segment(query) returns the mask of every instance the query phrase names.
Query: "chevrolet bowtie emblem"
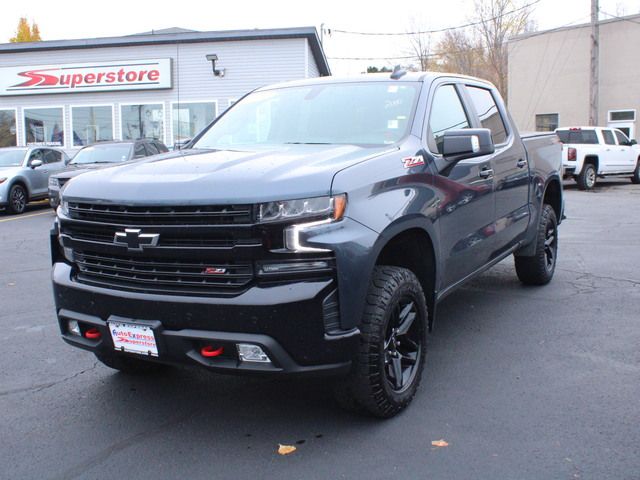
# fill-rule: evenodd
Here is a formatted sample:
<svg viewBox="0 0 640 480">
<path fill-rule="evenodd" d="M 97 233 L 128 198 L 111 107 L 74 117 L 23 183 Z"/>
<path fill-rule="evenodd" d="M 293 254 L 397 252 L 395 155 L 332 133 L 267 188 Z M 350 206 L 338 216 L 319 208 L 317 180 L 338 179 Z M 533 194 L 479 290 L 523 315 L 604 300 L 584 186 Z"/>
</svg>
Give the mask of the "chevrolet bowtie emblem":
<svg viewBox="0 0 640 480">
<path fill-rule="evenodd" d="M 153 246 L 157 246 L 159 239 L 159 234 L 143 234 L 140 229 L 125 229 L 125 232 L 115 232 L 114 244 L 126 246 L 129 251 L 142 251 L 144 247 Z"/>
</svg>

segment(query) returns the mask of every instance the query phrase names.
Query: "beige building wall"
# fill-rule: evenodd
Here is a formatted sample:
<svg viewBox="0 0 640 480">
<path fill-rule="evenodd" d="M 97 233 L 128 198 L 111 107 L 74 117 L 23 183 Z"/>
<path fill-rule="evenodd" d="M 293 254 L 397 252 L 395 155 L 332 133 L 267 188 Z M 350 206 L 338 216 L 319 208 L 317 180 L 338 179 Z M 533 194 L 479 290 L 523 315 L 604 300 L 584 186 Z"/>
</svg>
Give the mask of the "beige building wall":
<svg viewBox="0 0 640 480">
<path fill-rule="evenodd" d="M 536 115 L 558 113 L 560 126 L 574 126 L 587 125 L 589 120 L 590 29 L 589 24 L 546 32 L 539 32 L 514 38 L 509 43 L 509 84 L 508 97 L 509 109 L 520 131 L 532 131 L 536 129 Z M 637 60 L 637 48 L 640 43 L 640 15 L 634 15 L 622 20 L 617 19 L 604 21 L 600 23 L 599 114 L 599 125 L 616 127 L 616 123 L 609 123 L 609 110 L 636 110 L 636 117 L 640 107 L 640 64 Z M 638 136 L 637 121 L 629 122 L 633 136 Z"/>
</svg>

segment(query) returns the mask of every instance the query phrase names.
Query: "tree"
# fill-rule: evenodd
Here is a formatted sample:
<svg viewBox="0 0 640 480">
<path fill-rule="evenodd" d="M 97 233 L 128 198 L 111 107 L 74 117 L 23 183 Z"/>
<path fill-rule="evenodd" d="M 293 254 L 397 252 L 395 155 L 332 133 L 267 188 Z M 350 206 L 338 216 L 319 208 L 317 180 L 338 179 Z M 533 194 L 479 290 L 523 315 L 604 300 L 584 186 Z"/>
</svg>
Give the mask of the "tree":
<svg viewBox="0 0 640 480">
<path fill-rule="evenodd" d="M 507 56 L 507 41 L 511 37 L 533 29 L 530 19 L 532 8 L 523 2 L 531 0 L 475 0 L 475 15 L 469 19 L 470 27 L 464 28 L 454 28 L 444 31 L 436 45 L 434 51 L 430 51 L 431 33 L 416 33 L 409 36 L 409 43 L 413 53 L 422 70 L 432 70 L 476 76 L 488 79 L 494 83 L 503 96 L 507 99 Z M 421 28 L 412 28 L 416 32 L 420 32 Z"/>
<path fill-rule="evenodd" d="M 384 66 L 381 68 L 379 68 L 375 66 L 370 66 L 368 67 L 367 68 L 367 73 L 383 73 L 390 72 L 393 71 L 389 68 Z"/>
<path fill-rule="evenodd" d="M 26 17 L 21 17 L 18 24 L 15 37 L 10 38 L 10 42 L 14 43 L 21 42 L 26 42 L 41 41 L 40 31 L 38 26 L 34 21 L 30 26 L 28 21 Z"/>
<path fill-rule="evenodd" d="M 479 23 L 473 27 L 484 49 L 484 61 L 487 67 L 488 78 L 494 83 L 503 96 L 507 99 L 507 78 L 508 72 L 507 63 L 508 57 L 507 40 L 511 37 L 525 32 L 529 24 L 529 19 L 532 10 L 521 3 L 517 4 L 514 0 L 475 0 L 476 19 Z"/>
</svg>

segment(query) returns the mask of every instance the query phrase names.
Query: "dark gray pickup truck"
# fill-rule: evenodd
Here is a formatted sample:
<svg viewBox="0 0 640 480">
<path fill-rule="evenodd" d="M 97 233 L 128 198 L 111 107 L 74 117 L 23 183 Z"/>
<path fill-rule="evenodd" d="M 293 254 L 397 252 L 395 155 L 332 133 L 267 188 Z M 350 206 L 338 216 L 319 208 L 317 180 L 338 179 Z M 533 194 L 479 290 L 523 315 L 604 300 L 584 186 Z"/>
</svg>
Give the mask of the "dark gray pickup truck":
<svg viewBox="0 0 640 480">
<path fill-rule="evenodd" d="M 544 285 L 552 279 L 556 262 L 559 223 L 563 213 L 561 147 L 554 134 L 521 138 L 493 85 L 477 79 L 452 75 L 398 72 L 344 79 L 322 78 L 262 88 L 243 98 L 192 141 L 189 149 L 156 156 L 139 162 L 85 174 L 66 184 L 51 237 L 55 305 L 64 341 L 92 352 L 106 365 L 125 372 L 143 372 L 170 364 L 200 365 L 213 371 L 237 374 L 286 375 L 334 375 L 336 398 L 346 407 L 382 417 L 392 416 L 408 405 L 417 390 L 425 363 L 426 336 L 433 324 L 438 302 L 465 282 L 510 255 L 515 255 L 516 274 L 524 284 Z"/>
</svg>

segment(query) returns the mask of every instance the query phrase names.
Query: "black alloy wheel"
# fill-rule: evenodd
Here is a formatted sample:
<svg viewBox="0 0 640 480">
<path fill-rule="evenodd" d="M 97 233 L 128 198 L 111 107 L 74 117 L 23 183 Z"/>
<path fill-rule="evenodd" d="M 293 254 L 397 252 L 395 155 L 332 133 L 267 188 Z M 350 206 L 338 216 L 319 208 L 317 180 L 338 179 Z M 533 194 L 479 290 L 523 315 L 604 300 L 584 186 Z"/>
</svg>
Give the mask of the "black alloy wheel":
<svg viewBox="0 0 640 480">
<path fill-rule="evenodd" d="M 20 214 L 24 212 L 26 208 L 27 200 L 27 194 L 25 189 L 21 185 L 17 184 L 11 187 L 9 195 L 9 209 L 10 213 L 16 214 Z"/>
<path fill-rule="evenodd" d="M 366 304 L 359 327 L 361 332 L 358 348 L 353 357 L 351 371 L 347 377 L 338 381 L 334 392 L 337 401 L 344 409 L 382 418 L 392 417 L 407 407 L 415 395 L 420 383 L 425 363 L 426 337 L 428 326 L 428 313 L 425 296 L 420 282 L 414 273 L 406 268 L 380 265 L 375 267 L 371 279 Z"/>
<path fill-rule="evenodd" d="M 404 297 L 398 303 L 391 315 L 385 336 L 384 349 L 385 372 L 387 381 L 392 390 L 398 393 L 405 391 L 412 383 L 418 370 L 418 361 L 420 357 L 422 346 L 422 333 L 418 324 L 415 320 L 418 314 L 416 303 L 410 297 Z"/>
</svg>

